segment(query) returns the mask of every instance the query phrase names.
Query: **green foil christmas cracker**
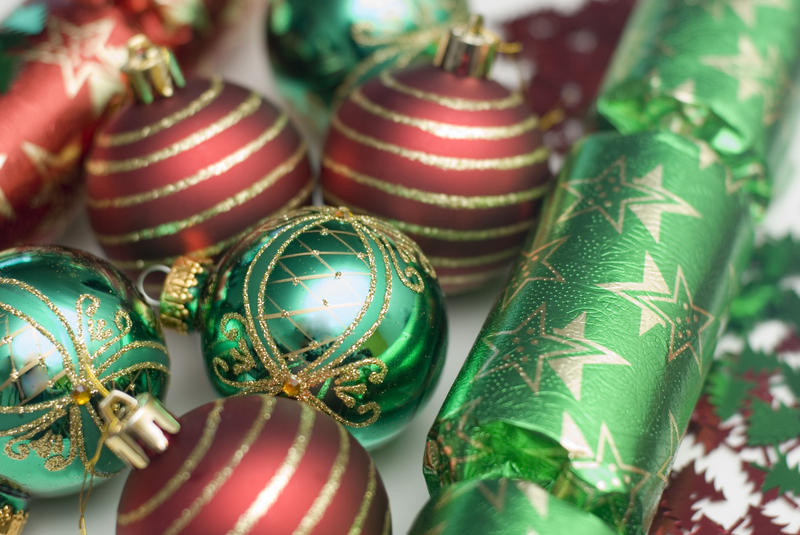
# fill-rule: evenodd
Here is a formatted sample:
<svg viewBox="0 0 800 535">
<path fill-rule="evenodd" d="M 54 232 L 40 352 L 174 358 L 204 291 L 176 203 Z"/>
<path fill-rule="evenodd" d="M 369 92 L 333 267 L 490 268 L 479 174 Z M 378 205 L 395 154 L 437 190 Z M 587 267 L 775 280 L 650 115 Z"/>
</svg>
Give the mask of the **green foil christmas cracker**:
<svg viewBox="0 0 800 535">
<path fill-rule="evenodd" d="M 541 487 L 527 481 L 501 478 L 497 479 L 470 481 L 453 484 L 442 491 L 423 509 L 410 530 L 409 535 L 461 535 L 475 533 L 483 535 L 533 535 L 558 534 L 581 535 L 613 535 L 613 531 L 598 518 L 554 497 Z"/>
<path fill-rule="evenodd" d="M 597 104 L 598 112 L 623 134 L 658 128 L 671 130 L 706 141 L 730 168 L 729 188 L 743 186 L 762 200 L 768 199 L 769 189 L 763 162 L 784 111 L 785 97 L 790 91 L 800 53 L 800 3 L 796 0 L 642 0 L 632 16 L 608 74 Z"/>
<path fill-rule="evenodd" d="M 619 533 L 641 533 L 648 527 L 667 479 L 672 459 L 700 393 L 729 302 L 749 254 L 753 227 L 747 198 L 742 190 L 729 188 L 727 168 L 702 143 L 667 132 L 646 132 L 625 136 L 615 133 L 596 134 L 580 142 L 565 166 L 540 222 L 455 382 L 428 437 L 424 470 L 430 490 L 460 481 L 491 478 L 519 478 L 535 483 L 556 497 L 594 514 Z"/>
</svg>

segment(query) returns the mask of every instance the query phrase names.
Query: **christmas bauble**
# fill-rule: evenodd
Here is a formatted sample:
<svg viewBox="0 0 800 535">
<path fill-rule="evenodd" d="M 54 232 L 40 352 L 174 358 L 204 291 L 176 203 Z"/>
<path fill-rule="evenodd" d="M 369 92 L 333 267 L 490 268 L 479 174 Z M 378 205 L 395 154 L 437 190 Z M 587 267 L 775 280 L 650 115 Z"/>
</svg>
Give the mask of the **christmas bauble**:
<svg viewBox="0 0 800 535">
<path fill-rule="evenodd" d="M 190 263 L 175 266 L 167 281 L 161 304 L 180 302 L 180 288 L 194 288 L 200 304 L 187 290 L 182 301 L 188 304 L 168 312 L 185 321 L 196 321 L 201 330 L 204 356 L 213 385 L 224 395 L 254 392 L 290 396 L 310 404 L 350 427 L 352 432 L 367 448 L 390 438 L 406 424 L 430 394 L 440 374 L 446 350 L 446 313 L 435 275 L 424 256 L 410 239 L 378 219 L 353 215 L 346 209 L 319 207 L 299 210 L 267 222 L 225 255 L 199 293 L 190 281 L 203 273 Z"/>
<path fill-rule="evenodd" d="M 100 438 L 97 381 L 107 390 L 116 389 L 132 395 L 149 392 L 158 397 L 164 396 L 169 373 L 168 359 L 157 317 L 122 274 L 106 262 L 85 253 L 60 248 L 23 247 L 0 252 L 0 448 L 0 478 L 32 495 L 47 496 L 66 494 L 80 489 L 90 459 L 94 456 Z M 103 450 L 94 473 L 102 480 L 123 469 L 124 464 L 108 450 Z"/>
<path fill-rule="evenodd" d="M 136 103 L 124 110 L 99 133 L 86 166 L 89 214 L 93 228 L 105 252 L 116 264 L 132 274 L 148 265 L 170 263 L 179 255 L 191 252 L 212 256 L 218 254 L 267 216 L 308 203 L 313 184 L 305 143 L 299 137 L 285 113 L 279 112 L 256 93 L 218 79 L 192 79 L 171 97 L 156 100 L 150 104 Z"/>
<path fill-rule="evenodd" d="M 521 95 L 483 77 L 488 66 L 465 74 L 458 71 L 461 66 L 444 63 L 382 73 L 351 93 L 334 114 L 324 149 L 321 175 L 325 198 L 330 204 L 345 205 L 357 211 L 382 216 L 420 244 L 437 271 L 445 293 L 457 293 L 476 287 L 501 272 L 518 251 L 527 232 L 533 227 L 541 197 L 548 191 L 547 152 L 542 146 L 536 117 L 526 106 Z"/>
<path fill-rule="evenodd" d="M 316 3 L 303 0 L 276 0 L 269 3 L 266 35 L 269 55 L 278 87 L 297 113 L 322 132 L 332 103 L 337 90 L 346 92 L 348 87 L 362 78 L 390 65 L 405 65 L 424 52 L 434 53 L 433 45 L 451 21 L 467 18 L 466 0 L 403 0 L 391 2 L 365 2 L 361 0 L 331 0 Z"/>
<path fill-rule="evenodd" d="M 367 452 L 335 421 L 306 405 L 290 400 L 257 395 L 224 399 L 198 407 L 180 418 L 181 431 L 171 438 L 167 451 L 156 457 L 146 469 L 132 472 L 125 485 L 118 510 L 117 535 L 191 534 L 195 535 L 246 534 L 290 535 L 294 533 L 383 535 L 391 532 L 391 521 L 387 496 L 379 475 Z"/>
</svg>

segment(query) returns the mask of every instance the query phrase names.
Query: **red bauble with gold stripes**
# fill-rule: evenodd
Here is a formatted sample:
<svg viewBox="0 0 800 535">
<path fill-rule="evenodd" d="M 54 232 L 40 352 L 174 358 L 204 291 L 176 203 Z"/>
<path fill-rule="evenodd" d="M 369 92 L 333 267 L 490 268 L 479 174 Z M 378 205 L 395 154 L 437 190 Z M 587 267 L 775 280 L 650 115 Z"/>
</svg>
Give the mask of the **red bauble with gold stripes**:
<svg viewBox="0 0 800 535">
<path fill-rule="evenodd" d="M 271 535 L 324 534 L 383 535 L 391 533 L 391 521 L 385 489 L 369 455 L 343 427 L 328 416 L 294 400 L 254 395 L 218 400 L 195 409 L 180 418 L 181 431 L 172 438 L 166 452 L 156 457 L 146 469 L 132 472 L 125 485 L 118 509 L 117 535 L 168 535 L 267 534 Z"/>
<path fill-rule="evenodd" d="M 194 251 L 208 257 L 217 255 L 250 229 L 276 213 L 308 203 L 313 184 L 306 146 L 287 117 L 256 93 L 217 79 L 192 79 L 169 98 L 158 99 L 149 104 L 135 103 L 116 116 L 98 135 L 86 165 L 89 214 L 92 226 L 107 256 L 131 275 L 152 264 L 169 264 L 178 256 Z"/>
<path fill-rule="evenodd" d="M 415 239 L 434 265 L 443 289 L 451 294 L 475 288 L 502 271 L 518 251 L 527 232 L 532 228 L 541 200 L 548 188 L 547 151 L 542 146 L 538 122 L 520 94 L 480 75 L 464 75 L 445 65 L 428 65 L 380 75 L 351 93 L 334 114 L 323 154 L 321 178 L 326 202 L 381 216 Z"/>
</svg>

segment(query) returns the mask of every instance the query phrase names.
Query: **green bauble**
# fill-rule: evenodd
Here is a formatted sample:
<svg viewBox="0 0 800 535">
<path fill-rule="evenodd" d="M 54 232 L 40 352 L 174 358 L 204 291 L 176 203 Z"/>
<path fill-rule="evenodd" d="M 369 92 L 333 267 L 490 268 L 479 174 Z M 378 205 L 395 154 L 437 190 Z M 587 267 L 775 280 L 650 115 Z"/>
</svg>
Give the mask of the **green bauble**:
<svg viewBox="0 0 800 535">
<path fill-rule="evenodd" d="M 117 389 L 132 395 L 148 392 L 162 398 L 168 382 L 168 358 L 159 325 L 153 312 L 123 275 L 108 263 L 86 253 L 53 247 L 23 247 L 0 252 L 0 477 L 7 485 L 37 496 L 55 496 L 79 491 L 85 471 L 97 448 L 102 423 L 97 408 L 99 396 L 96 380 L 107 390 Z M 124 464 L 108 450 L 103 450 L 95 467 L 95 476 L 108 477 L 124 469 Z"/>
<path fill-rule="evenodd" d="M 304 0 L 272 0 L 269 7 L 266 31 L 269 55 L 279 89 L 300 117 L 319 133 L 323 132 L 336 93 L 343 94 L 366 77 L 388 67 L 401 68 L 422 55 L 434 53 L 436 43 L 454 22 L 466 21 L 468 12 L 466 0 L 396 0 L 392 1 L 330 0 L 315 2 Z"/>
<path fill-rule="evenodd" d="M 392 437 L 407 423 L 430 394 L 440 374 L 446 350 L 447 325 L 443 298 L 432 268 L 413 241 L 380 220 L 327 206 L 294 211 L 267 222 L 226 255 L 198 293 L 200 304 L 193 310 L 189 291 L 183 294 L 187 304 L 183 316 L 174 308 L 168 313 L 194 323 L 202 330 L 203 353 L 212 382 L 221 394 L 264 393 L 297 398 L 345 423 L 364 446 L 371 447 Z M 202 272 L 179 262 L 169 276 L 162 301 L 162 312 Z"/>
</svg>

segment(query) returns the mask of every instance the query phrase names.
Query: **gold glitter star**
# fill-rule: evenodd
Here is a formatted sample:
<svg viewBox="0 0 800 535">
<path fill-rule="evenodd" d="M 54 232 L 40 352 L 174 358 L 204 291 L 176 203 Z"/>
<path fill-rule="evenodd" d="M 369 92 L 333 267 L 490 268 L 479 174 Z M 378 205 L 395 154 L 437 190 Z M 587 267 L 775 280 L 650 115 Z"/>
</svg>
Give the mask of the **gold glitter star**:
<svg viewBox="0 0 800 535">
<path fill-rule="evenodd" d="M 562 237 L 539 247 L 529 252 L 523 252 L 521 262 L 514 274 L 503 295 L 501 303 L 502 310 L 530 283 L 536 281 L 566 282 L 563 277 L 548 261 L 551 255 L 562 245 L 567 241 L 568 237 Z M 540 265 L 548 271 L 537 269 Z"/>
<path fill-rule="evenodd" d="M 657 243 L 660 238 L 661 217 L 664 212 L 696 217 L 701 217 L 690 205 L 662 186 L 663 166 L 659 165 L 642 177 L 629 181 L 626 176 L 626 161 L 622 156 L 595 178 L 569 180 L 561 185 L 576 199 L 557 220 L 560 224 L 581 214 L 597 211 L 607 220 L 618 233 L 622 233 L 626 211 L 628 208 L 637 216 Z"/>
<path fill-rule="evenodd" d="M 699 0 L 694 0 L 690 3 L 698 4 L 709 12 L 713 17 L 718 19 L 722 17 L 726 7 L 728 7 L 748 26 L 753 26 L 756 21 L 756 8 L 761 6 L 768 7 L 772 7 L 783 10 L 788 9 L 787 0 Z"/>
<path fill-rule="evenodd" d="M 585 335 L 586 313 L 582 313 L 563 328 L 555 328 L 548 334 L 545 325 L 546 307 L 544 303 L 516 328 L 509 331 L 500 331 L 486 337 L 484 342 L 492 352 L 490 356 L 475 375 L 472 381 L 476 381 L 494 373 L 508 369 L 515 370 L 534 393 L 538 393 L 545 361 L 562 381 L 576 400 L 580 400 L 582 387 L 583 367 L 587 365 L 630 365 L 630 363 L 617 354 L 595 342 L 587 339 Z M 529 362 L 535 362 L 535 370 L 533 380 L 528 374 L 527 366 Z"/>
<path fill-rule="evenodd" d="M 30 201 L 31 207 L 38 207 L 52 200 L 55 191 L 62 183 L 70 178 L 76 171 L 75 165 L 81 155 L 81 144 L 78 138 L 74 138 L 56 153 L 52 153 L 40 146 L 27 141 L 22 143 L 22 151 L 29 159 L 43 181 L 40 190 Z"/>
<path fill-rule="evenodd" d="M 122 83 L 119 73 L 126 58 L 125 47 L 114 47 L 107 43 L 114 29 L 114 22 L 109 19 L 102 19 L 81 25 L 76 25 L 52 15 L 47 21 L 46 39 L 23 54 L 25 60 L 56 65 L 60 68 L 66 94 L 71 98 L 75 98 L 87 82 L 94 113 L 99 115 L 112 95 L 122 90 Z"/>
<path fill-rule="evenodd" d="M 597 285 L 614 293 L 638 307 L 641 311 L 640 328 L 640 337 L 657 325 L 668 327 L 670 332 L 667 361 L 670 362 L 689 349 L 698 367 L 702 370 L 702 339 L 701 334 L 715 319 L 713 315 L 695 304 L 680 266 L 678 266 L 673 289 L 669 289 L 660 270 L 651 256 L 645 252 L 642 282 L 620 282 L 601 284 Z"/>
<path fill-rule="evenodd" d="M 0 216 L 6 219 L 11 220 L 15 219 L 15 214 L 13 208 L 10 203 L 2 188 L 0 188 Z M 0 172 L 4 166 L 7 160 L 7 154 L 0 154 Z M 2 177 L 1 173 L 0 177 Z"/>
<path fill-rule="evenodd" d="M 740 36 L 738 42 L 738 51 L 736 55 L 730 56 L 706 56 L 701 59 L 703 63 L 717 69 L 735 79 L 738 83 L 737 99 L 743 102 L 755 96 L 762 96 L 764 103 L 764 124 L 770 124 L 777 119 L 779 106 L 779 93 L 788 83 L 788 76 L 785 65 L 780 55 L 777 47 L 772 46 L 767 49 L 766 55 L 762 56 L 751 39 L 745 36 Z"/>
</svg>

